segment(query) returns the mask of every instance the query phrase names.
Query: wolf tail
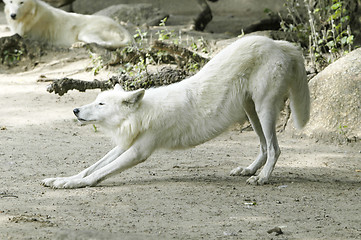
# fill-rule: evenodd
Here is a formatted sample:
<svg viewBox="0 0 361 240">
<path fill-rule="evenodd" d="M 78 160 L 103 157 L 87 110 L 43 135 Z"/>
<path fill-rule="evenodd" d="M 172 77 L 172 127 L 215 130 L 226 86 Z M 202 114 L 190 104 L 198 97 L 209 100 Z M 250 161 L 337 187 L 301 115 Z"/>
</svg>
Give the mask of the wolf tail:
<svg viewBox="0 0 361 240">
<path fill-rule="evenodd" d="M 293 118 L 295 126 L 300 129 L 305 126 L 309 119 L 310 115 L 310 94 L 309 89 L 306 72 L 304 65 L 304 61 L 302 55 L 297 49 L 297 54 L 294 55 L 295 62 L 294 66 L 294 76 L 291 81 L 290 88 L 290 105 Z"/>
</svg>

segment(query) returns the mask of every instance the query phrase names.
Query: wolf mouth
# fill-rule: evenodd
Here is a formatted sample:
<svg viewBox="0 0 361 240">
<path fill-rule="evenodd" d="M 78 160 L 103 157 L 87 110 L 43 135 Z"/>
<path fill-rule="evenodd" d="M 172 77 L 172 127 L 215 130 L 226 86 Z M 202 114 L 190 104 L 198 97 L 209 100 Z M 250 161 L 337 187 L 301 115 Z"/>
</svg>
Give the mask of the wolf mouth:
<svg viewBox="0 0 361 240">
<path fill-rule="evenodd" d="M 80 121 L 82 123 L 94 122 L 96 120 L 89 120 L 77 117 L 78 121 Z"/>
</svg>

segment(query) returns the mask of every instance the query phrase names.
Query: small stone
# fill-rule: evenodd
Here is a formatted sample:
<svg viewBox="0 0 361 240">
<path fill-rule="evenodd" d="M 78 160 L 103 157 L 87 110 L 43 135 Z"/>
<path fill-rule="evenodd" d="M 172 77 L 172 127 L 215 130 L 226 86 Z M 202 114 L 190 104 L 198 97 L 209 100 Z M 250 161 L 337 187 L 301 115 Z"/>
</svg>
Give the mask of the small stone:
<svg viewBox="0 0 361 240">
<path fill-rule="evenodd" d="M 281 228 L 279 227 L 275 227 L 267 231 L 268 234 L 276 233 L 276 237 L 277 236 L 281 234 L 283 234 L 283 232 Z"/>
</svg>

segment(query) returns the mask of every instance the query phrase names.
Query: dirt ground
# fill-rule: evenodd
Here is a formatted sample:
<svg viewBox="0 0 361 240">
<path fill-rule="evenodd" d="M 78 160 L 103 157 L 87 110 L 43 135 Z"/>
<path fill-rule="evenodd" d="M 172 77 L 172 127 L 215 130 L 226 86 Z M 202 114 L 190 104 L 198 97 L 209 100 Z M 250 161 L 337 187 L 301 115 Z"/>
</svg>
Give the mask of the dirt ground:
<svg viewBox="0 0 361 240">
<path fill-rule="evenodd" d="M 24 71 L 2 70 L 0 76 L 0 239 L 280 239 L 361 239 L 361 145 L 338 145 L 307 138 L 294 138 L 288 133 L 278 134 L 282 153 L 274 171 L 270 184 L 263 186 L 246 185 L 246 177 L 230 177 L 229 172 L 238 165 L 247 166 L 256 157 L 258 150 L 258 140 L 254 132 L 241 132 L 236 127 L 211 141 L 191 149 L 179 151 L 158 151 L 144 163 L 121 174 L 105 181 L 96 187 L 66 190 L 46 188 L 40 184 L 41 180 L 48 177 L 72 175 L 92 164 L 112 148 L 112 144 L 99 126 L 96 130 L 91 126 L 79 126 L 72 113 L 72 108 L 91 102 L 100 91 L 88 91 L 84 93 L 72 91 L 62 97 L 46 92 L 47 83 L 39 81 L 42 75 L 48 78 L 70 77 L 91 80 L 93 76 L 83 70 L 91 63 L 89 59 L 82 59 L 70 52 L 61 56 L 55 55 L 40 63 L 32 70 Z M 111 74 L 103 70 L 97 79 L 106 79 Z"/>
<path fill-rule="evenodd" d="M 112 148 L 112 144 L 99 127 L 96 132 L 93 126 L 79 126 L 72 114 L 73 108 L 92 101 L 99 92 L 94 90 L 83 93 L 72 91 L 62 97 L 46 92 L 47 83 L 37 81 L 42 74 L 50 78 L 55 77 L 70 76 L 83 79 L 92 78 L 91 73 L 83 72 L 90 60 L 71 61 L 59 59 L 40 63 L 35 69 L 25 72 L 13 73 L 9 70 L 0 74 L 0 180 L 0 239 L 361 239 L 361 200 L 361 145 L 341 145 L 321 143 L 309 138 L 294 138 L 288 133 L 278 134 L 282 153 L 269 185 L 253 186 L 245 184 L 247 177 L 230 177 L 229 172 L 236 166 L 250 164 L 257 154 L 258 142 L 255 132 L 244 132 L 234 129 L 209 142 L 189 150 L 156 152 L 148 161 L 102 183 L 98 187 L 67 190 L 50 189 L 39 184 L 46 177 L 73 175 L 96 161 Z M 266 233 L 276 227 L 281 228 L 283 234 Z M 108 77 L 106 71 L 97 78 Z"/>
</svg>

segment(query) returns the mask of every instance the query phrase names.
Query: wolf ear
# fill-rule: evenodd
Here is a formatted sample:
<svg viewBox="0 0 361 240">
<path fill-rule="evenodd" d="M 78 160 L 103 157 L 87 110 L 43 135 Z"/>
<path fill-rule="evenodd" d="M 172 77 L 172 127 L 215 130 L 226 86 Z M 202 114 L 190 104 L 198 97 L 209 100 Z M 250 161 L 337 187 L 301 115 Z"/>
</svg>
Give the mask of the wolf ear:
<svg viewBox="0 0 361 240">
<path fill-rule="evenodd" d="M 31 10 L 32 8 L 31 13 L 33 15 L 35 15 L 36 14 L 37 6 L 35 2 L 34 1 L 30 1 L 31 5 Z"/>
<path fill-rule="evenodd" d="M 114 90 L 119 91 L 125 92 L 124 91 L 124 89 L 122 88 L 120 84 L 116 84 L 114 87 Z"/>
<path fill-rule="evenodd" d="M 144 96 L 145 92 L 145 90 L 144 89 L 140 89 L 135 91 L 134 91 L 129 94 L 123 101 L 124 104 L 130 106 L 128 105 L 133 105 L 141 101 Z"/>
</svg>

